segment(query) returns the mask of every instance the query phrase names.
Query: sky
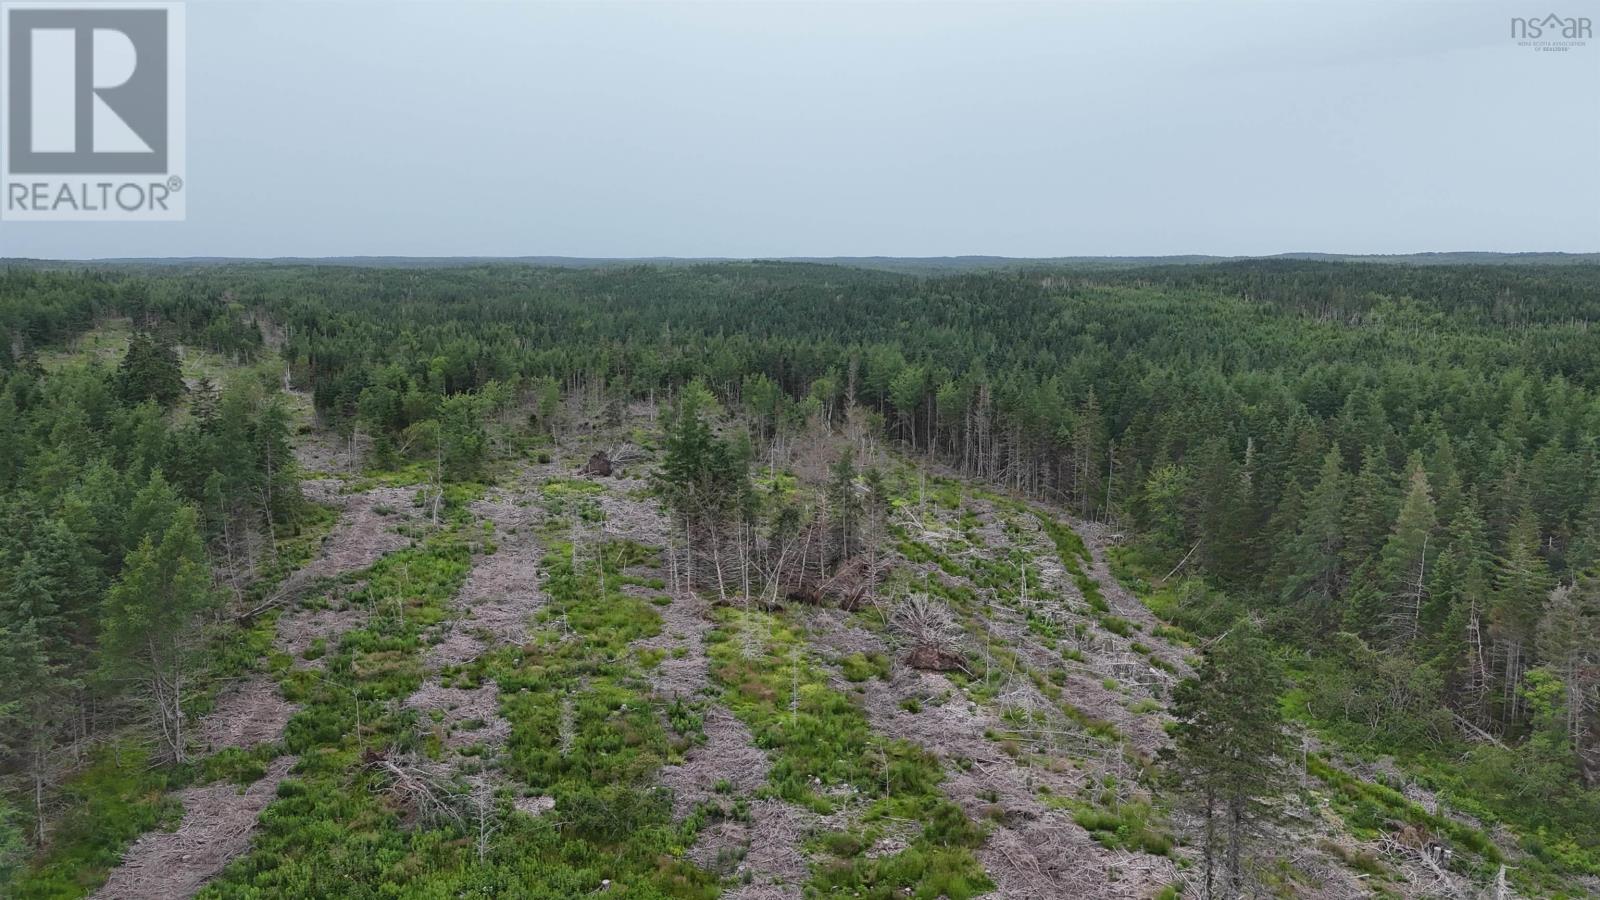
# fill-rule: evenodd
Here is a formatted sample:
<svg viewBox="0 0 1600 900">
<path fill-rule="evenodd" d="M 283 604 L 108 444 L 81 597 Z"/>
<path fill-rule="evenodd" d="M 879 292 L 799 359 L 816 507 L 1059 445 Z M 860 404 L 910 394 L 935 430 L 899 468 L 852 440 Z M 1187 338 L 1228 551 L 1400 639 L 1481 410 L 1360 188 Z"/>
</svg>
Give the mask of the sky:
<svg viewBox="0 0 1600 900">
<path fill-rule="evenodd" d="M 1600 250 L 1600 39 L 1566 53 L 1535 52 L 1510 38 L 1511 15 L 1600 16 L 1600 0 L 1481 2 L 1290 0 L 1252 2 L 806 3 L 255 2 L 192 0 L 187 4 L 187 220 L 180 223 L 0 223 L 0 257 L 323 256 L 779 256 L 988 254 L 1014 256 Z"/>
</svg>

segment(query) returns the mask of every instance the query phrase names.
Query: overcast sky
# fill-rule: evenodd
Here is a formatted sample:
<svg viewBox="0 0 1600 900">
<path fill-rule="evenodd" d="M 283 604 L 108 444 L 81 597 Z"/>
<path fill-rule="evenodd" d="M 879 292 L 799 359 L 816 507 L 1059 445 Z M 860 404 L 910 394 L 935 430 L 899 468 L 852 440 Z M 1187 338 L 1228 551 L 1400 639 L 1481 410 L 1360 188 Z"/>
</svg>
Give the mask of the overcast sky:
<svg viewBox="0 0 1600 900">
<path fill-rule="evenodd" d="M 1600 250 L 1600 40 L 1566 53 L 1538 53 L 1510 39 L 1509 16 L 1554 12 L 1600 19 L 1600 0 L 1492 3 L 1301 0 L 1293 2 L 911 3 L 390 3 L 188 2 L 188 220 L 183 223 L 0 223 L 0 256 L 558 255 L 615 256 L 1262 254 L 1287 251 Z"/>
</svg>

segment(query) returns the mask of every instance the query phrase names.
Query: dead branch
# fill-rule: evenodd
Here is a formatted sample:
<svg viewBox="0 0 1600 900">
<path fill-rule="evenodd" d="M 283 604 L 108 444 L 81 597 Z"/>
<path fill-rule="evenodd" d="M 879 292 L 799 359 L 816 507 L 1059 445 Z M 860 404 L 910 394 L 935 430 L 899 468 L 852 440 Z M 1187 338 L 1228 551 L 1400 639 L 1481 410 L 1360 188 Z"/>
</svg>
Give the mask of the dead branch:
<svg viewBox="0 0 1600 900">
<path fill-rule="evenodd" d="M 383 775 L 386 793 L 401 804 L 414 810 L 420 819 L 428 823 L 453 822 L 459 825 L 462 821 L 462 814 L 458 806 L 456 793 L 449 784 L 447 771 L 438 765 L 412 754 L 402 754 L 393 756 L 381 756 L 369 763 L 369 767 Z"/>
</svg>

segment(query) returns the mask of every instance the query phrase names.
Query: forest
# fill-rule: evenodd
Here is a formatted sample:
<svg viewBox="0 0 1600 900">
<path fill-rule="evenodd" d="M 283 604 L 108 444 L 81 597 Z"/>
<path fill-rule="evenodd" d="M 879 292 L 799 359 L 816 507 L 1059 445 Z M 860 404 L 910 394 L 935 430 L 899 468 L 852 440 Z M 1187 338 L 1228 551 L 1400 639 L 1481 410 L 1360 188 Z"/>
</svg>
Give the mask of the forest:
<svg viewBox="0 0 1600 900">
<path fill-rule="evenodd" d="M 21 897 L 578 896 L 605 889 L 628 897 L 1589 896 L 1600 894 L 1600 265 L 1394 265 L 1282 259 L 1181 265 L 1060 265 L 910 274 L 788 261 L 573 269 L 506 264 L 390 268 L 240 263 L 199 267 L 0 268 L 0 850 L 0 895 Z M 199 834 L 214 865 L 160 881 L 166 843 Z M 206 802 L 229 814 L 224 841 L 202 830 Z"/>
</svg>

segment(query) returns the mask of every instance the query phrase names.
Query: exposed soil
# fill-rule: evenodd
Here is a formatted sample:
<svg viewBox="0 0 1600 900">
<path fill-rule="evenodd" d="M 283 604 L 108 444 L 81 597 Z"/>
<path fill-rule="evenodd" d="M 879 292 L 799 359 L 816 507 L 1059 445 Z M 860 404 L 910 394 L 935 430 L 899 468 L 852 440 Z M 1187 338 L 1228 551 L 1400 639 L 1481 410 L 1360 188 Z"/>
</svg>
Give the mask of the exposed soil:
<svg viewBox="0 0 1600 900">
<path fill-rule="evenodd" d="M 703 856 L 707 853 L 737 854 L 742 846 L 743 857 L 732 873 L 742 880 L 748 872 L 749 883 L 723 896 L 740 900 L 760 898 L 797 898 L 802 896 L 801 887 L 809 877 L 809 864 L 800 846 L 806 835 L 820 826 L 820 817 L 795 805 L 777 799 L 762 799 L 749 803 L 750 823 L 722 823 L 729 826 L 724 833 L 703 835 L 696 852 Z"/>
<path fill-rule="evenodd" d="M 518 811 L 536 817 L 548 812 L 554 808 L 555 804 L 554 797 L 542 796 L 520 797 L 513 800 L 512 805 Z"/>
<path fill-rule="evenodd" d="M 666 547 L 672 544 L 671 525 L 652 499 L 644 499 L 639 496 L 649 487 L 646 479 L 635 477 L 596 479 L 608 489 L 595 498 L 604 514 L 604 532 L 607 537 L 631 540 L 652 547 Z"/>
<path fill-rule="evenodd" d="M 1087 572 L 1101 585 L 1101 591 L 1115 615 L 1135 623 L 1145 632 L 1151 632 L 1161 624 L 1158 618 L 1110 573 L 1108 551 L 1120 538 L 1106 525 L 1080 522 L 1076 528 L 1090 551 L 1093 561 Z M 1177 668 L 1180 678 L 1193 674 L 1184 654 L 1165 642 L 1148 642 L 1164 660 Z"/>
<path fill-rule="evenodd" d="M 539 475 L 549 475 L 557 467 L 549 464 L 524 469 L 511 488 L 496 488 L 470 506 L 477 521 L 491 524 L 493 552 L 477 557 L 460 590 L 452 600 L 453 616 L 442 626 L 426 656 L 425 665 L 434 673 L 404 703 L 422 712 L 421 728 L 440 730 L 444 746 L 457 752 L 481 743 L 492 757 L 509 737 L 512 725 L 499 714 L 498 687 L 492 680 L 472 689 L 445 687 L 438 672 L 466 664 L 494 647 L 526 642 L 530 618 L 549 601 L 541 586 L 544 575 L 540 565 L 544 552 L 535 532 L 543 517 L 542 507 L 537 504 Z M 518 798 L 515 807 L 534 816 L 549 810 L 549 798 Z"/>
<path fill-rule="evenodd" d="M 965 498 L 965 506 L 976 512 L 980 523 L 973 536 L 981 543 L 961 551 L 993 560 L 1002 557 L 1002 548 L 1021 547 L 1043 593 L 1028 597 L 990 595 L 991 603 L 985 626 L 1000 644 L 1015 652 L 1029 668 L 1043 675 L 1063 671 L 1065 700 L 1084 713 L 1114 725 L 1142 755 L 1151 756 L 1166 743 L 1163 709 L 1134 714 L 1128 707 L 1141 699 L 1160 699 L 1188 669 L 1179 650 L 1152 633 L 1157 623 L 1152 614 L 1114 579 L 1106 566 L 1104 553 L 1090 545 L 1096 562 L 1087 570 L 1115 615 L 1141 626 L 1127 638 L 1104 629 L 1092 615 L 1081 591 L 1061 565 L 1057 550 L 1031 515 L 1015 516 L 980 498 Z M 1028 612 L 1063 625 L 1064 640 L 1081 652 L 1083 660 L 1069 659 L 1028 628 Z M 1132 648 L 1135 640 L 1180 673 L 1176 675 L 1158 669 Z M 946 536 L 955 531 L 955 513 L 940 511 L 933 516 Z M 1073 637 L 1070 627 L 1078 624 L 1087 628 L 1084 639 Z"/>
<path fill-rule="evenodd" d="M 751 821 L 720 819 L 703 829 L 687 855 L 696 864 L 741 882 L 723 896 L 745 900 L 798 900 L 810 867 L 801 842 L 824 821 L 808 810 L 777 799 L 751 799 L 753 793 L 765 784 L 770 764 L 766 752 L 755 746 L 749 729 L 721 704 L 709 703 L 702 716 L 706 742 L 687 750 L 681 763 L 663 767 L 657 778 L 673 793 L 675 818 L 683 818 L 704 802 L 747 800 Z M 655 608 L 662 621 L 661 634 L 633 643 L 635 648 L 663 650 L 667 654 L 646 676 L 657 698 L 693 700 L 712 691 L 704 639 L 713 627 L 711 602 L 699 594 L 677 590 L 661 591 L 632 583 L 624 591 L 649 600 L 668 595 L 670 603 Z M 655 500 L 642 496 L 648 482 L 638 477 L 600 479 L 607 489 L 594 497 L 604 514 L 603 539 L 627 539 L 652 547 L 672 547 L 672 525 Z M 659 556 L 651 562 L 631 567 L 623 574 L 636 580 L 667 579 Z"/>
<path fill-rule="evenodd" d="M 671 604 L 656 609 L 662 620 L 662 632 L 657 636 L 637 642 L 635 646 L 641 649 L 661 649 L 668 654 L 647 676 L 653 690 L 663 697 L 690 700 L 709 689 L 708 660 L 705 649 L 705 638 L 712 627 L 710 602 L 699 595 L 677 592 L 671 595 Z M 662 592 L 631 585 L 624 590 L 639 596 L 652 598 L 662 596 Z"/>
<path fill-rule="evenodd" d="M 154 832 L 144 835 L 126 851 L 123 863 L 113 871 L 104 885 L 92 896 L 106 900 L 166 900 L 193 895 L 232 859 L 247 850 L 258 815 L 273 800 L 278 786 L 294 762 L 289 756 L 275 759 L 263 777 L 242 791 L 236 784 L 220 783 L 186 789 L 178 795 L 186 813 L 174 832 Z"/>
<path fill-rule="evenodd" d="M 387 554 L 408 546 L 413 540 L 398 529 L 419 520 L 422 513 L 416 505 L 416 487 L 379 488 L 358 494 L 337 494 L 337 480 L 321 479 L 301 483 L 305 496 L 342 507 L 339 519 L 323 541 L 321 553 L 311 563 L 286 578 L 274 598 L 291 607 L 278 618 L 279 647 L 295 658 L 297 665 L 304 665 L 303 655 L 318 638 L 329 642 L 359 623 L 364 611 L 342 602 L 343 590 L 330 590 L 327 605 L 309 609 L 292 604 L 328 582 L 368 568 Z"/>
<path fill-rule="evenodd" d="M 1082 769 L 1067 766 L 1025 767 L 982 736 L 984 728 L 1005 728 L 986 712 L 955 701 L 910 714 L 884 699 L 868 705 L 873 724 L 890 734 L 903 734 L 948 759 L 955 755 L 972 761 L 966 771 L 954 770 L 945 785 L 946 792 L 974 819 L 1000 819 L 977 856 L 997 886 L 997 896 L 1013 898 L 1050 898 L 1070 896 L 1148 897 L 1171 879 L 1175 871 L 1169 860 L 1160 860 L 1150 878 L 1105 849 L 1071 819 L 1070 813 L 1048 807 L 1038 799 L 1040 788 L 1048 788 L 1051 796 L 1070 797 L 1079 795 L 1087 772 L 1098 768 L 1092 761 Z"/>
<path fill-rule="evenodd" d="M 988 606 L 980 616 L 994 648 L 1006 647 L 1034 674 L 1055 677 L 1065 693 L 1059 702 L 1046 697 L 1027 672 L 1016 672 L 992 703 L 974 704 L 946 675 L 906 665 L 906 648 L 833 607 L 796 607 L 794 613 L 825 660 L 855 653 L 886 654 L 893 660 L 888 677 L 854 685 L 834 671 L 832 685 L 859 701 L 875 733 L 921 745 L 943 762 L 943 791 L 975 821 L 990 823 L 989 837 L 974 853 L 997 887 L 991 897 L 1027 900 L 1068 897 L 1147 898 L 1183 876 L 1173 859 L 1103 847 L 1053 798 L 1085 798 L 1109 775 L 1124 786 L 1136 780 L 1119 746 L 1092 738 L 1061 709 L 1062 702 L 1115 726 L 1128 745 L 1149 756 L 1166 743 L 1164 710 L 1135 714 L 1129 707 L 1141 699 L 1163 699 L 1172 682 L 1189 671 L 1182 649 L 1154 635 L 1157 619 L 1110 574 L 1106 552 L 1116 539 L 1102 526 L 1076 524 L 1093 558 L 1085 567 L 1116 616 L 1139 626 L 1128 638 L 1106 630 L 1089 608 L 1045 531 L 1032 516 L 969 495 L 962 503 L 978 520 L 969 532 L 959 512 L 924 504 L 904 522 L 918 538 L 957 558 L 997 560 L 1018 549 L 1027 560 L 1029 595 L 1004 597 L 922 563 L 897 562 L 903 570 L 975 588 Z M 726 898 L 799 900 L 812 869 L 803 842 L 818 830 L 848 826 L 851 811 L 824 818 L 792 803 L 753 796 L 766 783 L 770 762 L 745 725 L 714 699 L 705 642 L 714 620 L 707 597 L 634 583 L 623 589 L 657 604 L 663 631 L 632 646 L 665 653 L 645 675 L 657 699 L 701 702 L 705 740 L 658 773 L 680 820 L 702 805 L 746 801 L 750 821 L 713 817 L 686 855 L 695 864 L 730 879 Z M 498 710 L 498 687 L 490 681 L 472 689 L 446 687 L 438 674 L 496 647 L 527 641 L 530 619 L 546 604 L 538 529 L 545 514 L 538 486 L 550 475 L 569 477 L 572 466 L 561 461 L 524 468 L 514 486 L 494 490 L 471 507 L 479 521 L 492 523 L 493 552 L 478 557 L 425 659 L 432 674 L 405 703 L 453 754 L 482 743 L 489 763 L 511 732 Z M 350 586 L 336 586 L 316 609 L 292 603 L 410 543 L 398 528 L 421 520 L 414 486 L 347 494 L 338 479 L 316 479 L 303 483 L 306 497 L 343 508 L 318 557 L 278 589 L 289 607 L 280 618 L 278 645 L 305 666 L 304 653 L 319 638 L 332 642 L 366 615 L 341 599 Z M 138 899 L 190 896 L 249 845 L 251 828 L 294 761 L 282 757 L 244 793 L 233 785 L 209 785 L 180 793 L 186 815 L 176 832 L 147 834 L 132 846 L 97 897 Z M 1307 897 L 1363 896 L 1362 881 L 1315 842 L 1321 838 L 1380 856 L 1409 880 L 1390 887 L 1408 896 L 1452 896 L 1461 885 L 1441 880 L 1400 848 L 1351 843 L 1330 810 L 1294 809 L 1277 845 L 1298 848 L 1289 860 Z M 210 751 L 278 741 L 294 708 L 260 675 L 226 690 L 198 730 Z M 604 517 L 583 541 L 625 539 L 668 549 L 677 535 L 654 499 L 645 496 L 641 464 L 620 477 L 594 479 L 605 489 L 592 497 Z M 1078 661 L 1029 628 L 1029 614 L 1067 625 L 1061 645 L 1083 653 Z M 335 444 L 305 447 L 305 461 L 331 471 L 349 463 Z M 664 579 L 663 556 L 624 573 L 637 581 Z M 514 807 L 536 817 L 554 808 L 549 796 L 516 798 Z M 915 835 L 892 833 L 866 854 L 893 854 Z M 1180 674 L 1162 672 L 1131 646 L 1137 641 Z M 1070 626 L 1080 622 L 1087 637 L 1075 638 Z"/>
<path fill-rule="evenodd" d="M 417 505 L 418 487 L 377 487 L 361 493 L 343 494 L 331 492 L 328 479 L 303 482 L 302 489 L 306 496 L 343 507 L 339 519 L 323 541 L 322 553 L 308 565 L 288 577 L 275 593 L 278 598 L 294 598 L 302 595 L 323 579 L 334 578 L 369 567 L 384 555 L 407 546 L 412 539 L 398 532 L 399 527 L 420 518 L 421 512 Z"/>
<path fill-rule="evenodd" d="M 994 897 L 1036 899 L 1082 896 L 1143 898 L 1172 880 L 1176 870 L 1169 860 L 1129 853 L 1125 860 L 1095 842 L 1065 811 L 1046 806 L 1042 796 L 1076 797 L 1091 777 L 1121 762 L 1115 752 L 1097 752 L 1075 761 L 1062 756 L 1060 748 L 1028 746 L 1015 758 L 985 734 L 1015 730 L 988 708 L 967 701 L 962 691 L 940 673 L 917 671 L 895 659 L 888 680 L 865 683 L 856 694 L 875 732 L 920 745 L 944 762 L 947 777 L 941 788 L 974 820 L 996 822 L 989 838 L 975 853 L 997 887 Z M 839 652 L 889 652 L 889 646 L 878 636 L 843 620 L 837 610 L 814 610 L 807 625 L 813 642 Z M 1040 711 L 1050 709 L 1051 703 L 1020 678 L 1015 691 L 1030 695 Z M 1022 761 L 1029 750 L 1057 752 L 1045 764 L 1030 765 Z M 919 711 L 911 713 L 901 704 L 915 700 Z M 837 678 L 835 688 L 848 689 L 853 686 Z M 1070 728 L 1063 718 L 1055 727 Z"/>
</svg>

